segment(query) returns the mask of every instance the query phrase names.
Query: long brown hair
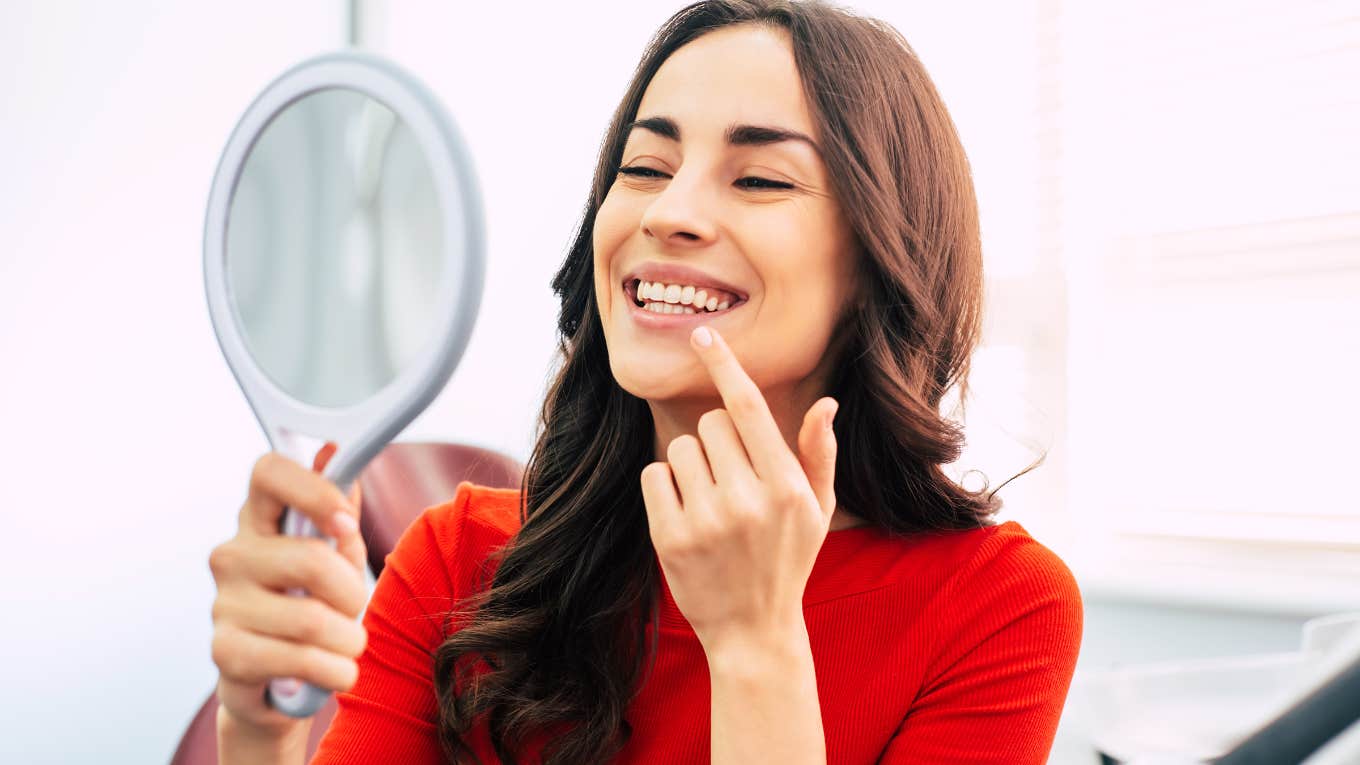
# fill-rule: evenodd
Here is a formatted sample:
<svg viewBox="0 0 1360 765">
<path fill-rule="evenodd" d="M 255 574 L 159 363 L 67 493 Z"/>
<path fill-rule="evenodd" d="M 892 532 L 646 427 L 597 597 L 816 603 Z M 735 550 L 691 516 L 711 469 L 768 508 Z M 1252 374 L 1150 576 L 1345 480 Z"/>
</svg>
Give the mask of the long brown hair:
<svg viewBox="0 0 1360 765">
<path fill-rule="evenodd" d="M 522 529 L 495 556 L 495 577 L 451 615 L 465 621 L 435 652 L 434 679 L 439 699 L 441 741 L 450 760 L 472 754 L 464 739 L 483 716 L 500 760 L 518 763 L 526 740 L 545 736 L 544 763 L 607 762 L 632 733 L 625 713 L 655 655 L 643 627 L 656 624 L 659 581 L 640 489 L 639 473 L 653 458 L 653 424 L 645 402 L 623 390 L 613 378 L 594 293 L 592 231 L 596 213 L 615 179 L 629 124 L 652 77 L 671 53 L 710 30 L 734 24 L 757 23 L 787 30 L 836 196 L 856 236 L 861 301 L 844 325 L 843 359 L 827 393 L 838 400 L 836 490 L 837 502 L 891 535 L 989 526 L 1001 503 L 992 492 L 964 490 L 941 469 L 958 457 L 964 442 L 961 426 L 940 414 L 942 398 L 954 385 L 965 402 L 970 359 L 979 338 L 983 290 L 979 221 L 970 168 L 951 119 L 918 57 L 892 26 L 820 2 L 793 0 L 708 0 L 685 7 L 664 24 L 651 41 L 607 130 L 576 239 L 551 285 L 561 302 L 558 324 L 562 364 L 548 390 L 521 490 Z"/>
</svg>

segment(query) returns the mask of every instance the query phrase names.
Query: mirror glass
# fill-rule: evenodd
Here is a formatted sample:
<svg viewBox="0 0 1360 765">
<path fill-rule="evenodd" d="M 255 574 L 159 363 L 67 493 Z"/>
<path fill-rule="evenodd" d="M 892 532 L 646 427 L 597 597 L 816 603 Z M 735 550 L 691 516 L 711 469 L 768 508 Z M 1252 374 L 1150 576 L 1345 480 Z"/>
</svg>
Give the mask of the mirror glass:
<svg viewBox="0 0 1360 765">
<path fill-rule="evenodd" d="M 227 291 L 237 323 L 252 358 L 271 381 L 300 402 L 319 407 L 344 407 L 362 402 L 393 381 L 433 334 L 442 265 L 444 227 L 429 162 L 409 129 L 386 105 L 361 92 L 345 88 L 328 88 L 310 93 L 292 102 L 271 120 L 250 150 L 231 198 L 225 235 Z"/>
</svg>

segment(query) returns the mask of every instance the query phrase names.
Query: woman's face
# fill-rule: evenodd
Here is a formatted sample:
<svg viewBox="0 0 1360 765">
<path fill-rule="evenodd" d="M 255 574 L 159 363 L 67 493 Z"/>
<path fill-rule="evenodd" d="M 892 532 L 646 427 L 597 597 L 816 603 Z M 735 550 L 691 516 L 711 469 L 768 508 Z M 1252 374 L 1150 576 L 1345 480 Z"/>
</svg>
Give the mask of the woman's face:
<svg viewBox="0 0 1360 765">
<path fill-rule="evenodd" d="M 761 390 L 825 384 L 827 365 L 822 363 L 837 319 L 851 291 L 853 236 L 834 197 L 786 31 L 742 24 L 710 32 L 680 48 L 664 62 L 645 92 L 622 154 L 621 170 L 598 212 L 593 231 L 595 289 L 614 376 L 625 390 L 649 401 L 716 396 L 715 387 L 688 342 L 690 331 L 701 323 L 717 328 Z"/>
</svg>

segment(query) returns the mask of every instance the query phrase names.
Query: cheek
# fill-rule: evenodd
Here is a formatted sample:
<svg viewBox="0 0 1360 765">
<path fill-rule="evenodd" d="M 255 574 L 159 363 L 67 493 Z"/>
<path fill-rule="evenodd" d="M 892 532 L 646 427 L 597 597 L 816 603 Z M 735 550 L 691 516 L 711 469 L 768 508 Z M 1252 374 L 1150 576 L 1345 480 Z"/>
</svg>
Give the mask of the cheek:
<svg viewBox="0 0 1360 765">
<path fill-rule="evenodd" d="M 618 195 L 611 192 L 603 201 L 596 215 L 592 232 L 592 242 L 597 260 L 607 262 L 614 252 L 637 226 L 637 217 L 626 203 Z"/>
<path fill-rule="evenodd" d="M 601 310 L 605 310 L 608 298 L 612 293 L 609 288 L 612 283 L 611 266 L 619 248 L 626 239 L 630 228 L 626 221 L 626 211 L 617 201 L 613 194 L 606 196 L 598 211 L 592 229 L 592 243 L 596 291 Z"/>
<path fill-rule="evenodd" d="M 762 359 L 762 365 L 775 377 L 797 377 L 808 374 L 817 366 L 830 343 L 849 280 L 844 259 L 850 257 L 840 240 L 820 228 L 804 226 L 790 229 L 797 237 L 781 237 L 782 248 L 762 248 L 766 290 L 760 312 L 759 340 L 750 349 Z"/>
<path fill-rule="evenodd" d="M 590 243 L 594 252 L 594 271 L 596 271 L 596 288 L 600 289 L 612 281 L 609 270 L 619 249 L 628 238 L 628 233 L 636 228 L 636 222 L 630 222 L 631 211 L 617 196 L 610 192 L 602 202 L 594 220 L 594 225 L 590 231 Z"/>
</svg>

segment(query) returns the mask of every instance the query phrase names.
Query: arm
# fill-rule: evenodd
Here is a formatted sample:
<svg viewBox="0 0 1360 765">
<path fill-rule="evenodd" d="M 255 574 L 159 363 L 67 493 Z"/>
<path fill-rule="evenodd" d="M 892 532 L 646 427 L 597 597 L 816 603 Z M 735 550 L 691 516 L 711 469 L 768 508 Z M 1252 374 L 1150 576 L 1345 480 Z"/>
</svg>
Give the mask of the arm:
<svg viewBox="0 0 1360 765">
<path fill-rule="evenodd" d="M 825 741 L 812 654 L 805 625 L 801 623 L 765 640 L 734 642 L 707 650 L 711 687 L 711 762 L 715 765 L 748 765 L 759 762 L 778 762 L 787 765 L 826 765 Z"/>
<path fill-rule="evenodd" d="M 317 765 L 363 762 L 436 762 L 444 760 L 438 736 L 438 707 L 433 681 L 433 652 L 442 641 L 442 616 L 453 604 L 454 589 L 446 563 L 463 551 L 454 543 L 463 537 L 469 491 L 464 483 L 451 503 L 428 510 L 409 526 L 386 559 L 363 619 L 370 639 L 358 661 L 359 677 L 351 691 L 336 695 L 338 710 L 310 763 Z"/>
<path fill-rule="evenodd" d="M 954 592 L 944 607 L 964 609 L 968 616 L 946 638 L 946 642 L 916 700 L 878 762 L 889 765 L 963 763 L 974 765 L 1043 765 L 1047 761 L 1077 661 L 1083 626 L 1083 612 L 1079 589 L 1069 570 L 1055 555 L 1037 543 L 1016 546 L 970 577 L 968 589 Z"/>
</svg>

